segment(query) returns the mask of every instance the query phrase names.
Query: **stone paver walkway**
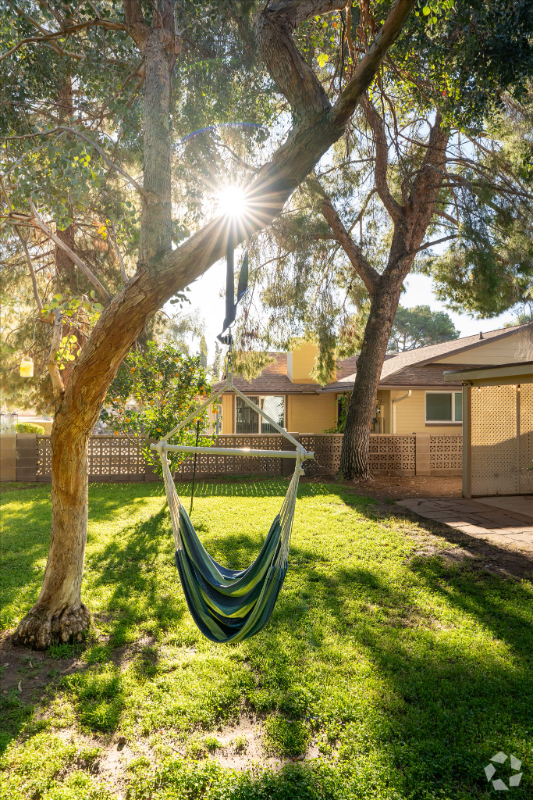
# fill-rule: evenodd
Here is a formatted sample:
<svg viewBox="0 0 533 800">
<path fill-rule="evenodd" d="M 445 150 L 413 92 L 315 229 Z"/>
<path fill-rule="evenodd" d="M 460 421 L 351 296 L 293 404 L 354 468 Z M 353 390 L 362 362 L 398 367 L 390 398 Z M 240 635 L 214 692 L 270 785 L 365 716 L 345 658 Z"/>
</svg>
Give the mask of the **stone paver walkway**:
<svg viewBox="0 0 533 800">
<path fill-rule="evenodd" d="M 513 511 L 508 511 L 473 500 L 438 498 L 434 499 L 413 498 L 397 501 L 397 504 L 405 507 L 423 517 L 441 522 L 461 531 L 470 536 L 482 538 L 496 545 L 504 545 L 514 549 L 533 552 L 533 517 Z"/>
<path fill-rule="evenodd" d="M 524 496 L 503 496 L 484 498 L 477 498 L 476 501 L 485 505 L 489 505 L 513 513 L 517 513 L 528 516 L 533 520 L 533 495 Z"/>
</svg>

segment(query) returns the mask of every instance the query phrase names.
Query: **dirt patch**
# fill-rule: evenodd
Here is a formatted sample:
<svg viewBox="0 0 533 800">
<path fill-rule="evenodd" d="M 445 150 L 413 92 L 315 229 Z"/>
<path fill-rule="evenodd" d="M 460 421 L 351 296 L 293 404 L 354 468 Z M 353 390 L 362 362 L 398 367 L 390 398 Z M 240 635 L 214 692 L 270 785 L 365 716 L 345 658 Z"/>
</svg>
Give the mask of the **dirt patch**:
<svg viewBox="0 0 533 800">
<path fill-rule="evenodd" d="M 114 736 L 113 738 L 104 740 L 81 733 L 77 729 L 70 728 L 54 729 L 54 736 L 59 738 L 67 744 L 74 744 L 79 750 L 92 751 L 98 750 L 99 754 L 87 763 L 87 759 L 78 759 L 67 771 L 81 767 L 88 770 L 95 779 L 109 790 L 113 792 L 117 800 L 122 800 L 126 793 L 126 770 L 131 760 L 140 754 L 142 748 L 136 748 L 136 753 L 131 749 L 123 736 Z M 142 753 L 154 761 L 154 754 L 144 746 Z"/>
<path fill-rule="evenodd" d="M 21 700 L 27 704 L 38 701 L 50 683 L 55 679 L 71 672 L 88 668 L 77 656 L 59 659 L 50 657 L 46 653 L 38 652 L 28 648 L 13 646 L 10 633 L 2 633 L 0 637 L 0 692 L 4 694 L 15 691 Z"/>
<path fill-rule="evenodd" d="M 123 737 L 119 737 L 116 741 L 111 742 L 108 746 L 102 749 L 102 752 L 98 760 L 95 764 L 95 770 L 99 776 L 106 784 L 111 786 L 117 793 L 117 798 L 122 798 L 123 794 L 122 789 L 125 789 L 125 771 L 129 763 L 135 756 L 132 750 L 125 742 Z"/>
<path fill-rule="evenodd" d="M 204 755 L 217 761 L 222 767 L 245 771 L 256 765 L 276 771 L 290 763 L 307 761 L 319 757 L 319 750 L 315 741 L 311 741 L 305 754 L 293 759 L 270 756 L 264 745 L 265 738 L 263 720 L 251 716 L 241 715 L 238 724 L 227 726 L 206 738 L 206 741 L 216 738 L 218 746 L 210 748 Z M 175 746 L 169 745 L 173 751 L 184 757 L 190 755 L 183 743 Z"/>
</svg>

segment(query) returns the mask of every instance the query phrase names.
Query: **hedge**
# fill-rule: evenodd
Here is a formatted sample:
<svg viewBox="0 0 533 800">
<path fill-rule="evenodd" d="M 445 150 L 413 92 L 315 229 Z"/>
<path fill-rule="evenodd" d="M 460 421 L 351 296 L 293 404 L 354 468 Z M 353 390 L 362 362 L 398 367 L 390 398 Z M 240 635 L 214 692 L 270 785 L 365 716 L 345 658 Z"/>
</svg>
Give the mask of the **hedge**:
<svg viewBox="0 0 533 800">
<path fill-rule="evenodd" d="M 27 422 L 29 423 L 16 423 L 16 432 L 20 434 L 35 434 L 44 435 L 45 431 L 44 427 L 38 424 Z"/>
</svg>

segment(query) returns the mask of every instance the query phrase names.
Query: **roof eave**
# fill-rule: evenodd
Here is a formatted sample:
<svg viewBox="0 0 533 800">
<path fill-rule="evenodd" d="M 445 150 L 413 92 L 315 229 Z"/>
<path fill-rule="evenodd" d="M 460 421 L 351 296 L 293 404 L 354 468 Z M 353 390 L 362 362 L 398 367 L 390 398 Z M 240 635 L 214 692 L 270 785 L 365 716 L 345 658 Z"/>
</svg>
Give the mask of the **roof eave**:
<svg viewBox="0 0 533 800">
<path fill-rule="evenodd" d="M 478 367 L 444 372 L 444 378 L 447 383 L 454 381 L 482 380 L 486 378 L 509 377 L 531 374 L 533 379 L 533 361 L 526 361 L 524 362 L 516 362 L 500 365 L 485 365 Z"/>
<path fill-rule="evenodd" d="M 452 350 L 447 353 L 438 355 L 432 358 L 416 362 L 417 366 L 424 366 L 431 363 L 439 362 L 439 359 L 443 359 L 453 355 L 454 356 L 459 354 L 500 340 L 516 334 L 519 330 L 523 330 L 529 327 L 533 328 L 533 323 L 525 323 L 524 325 L 516 326 L 503 331 L 499 334 L 490 337 L 486 339 L 480 339 L 471 344 Z"/>
</svg>

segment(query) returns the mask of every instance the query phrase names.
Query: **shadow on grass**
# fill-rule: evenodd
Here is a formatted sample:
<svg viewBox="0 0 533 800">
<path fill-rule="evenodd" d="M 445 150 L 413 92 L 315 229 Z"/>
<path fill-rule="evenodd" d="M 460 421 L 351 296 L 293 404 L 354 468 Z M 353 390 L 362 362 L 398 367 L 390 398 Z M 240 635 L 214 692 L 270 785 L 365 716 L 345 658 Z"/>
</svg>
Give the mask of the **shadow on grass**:
<svg viewBox="0 0 533 800">
<path fill-rule="evenodd" d="M 92 555 L 87 562 L 90 572 L 88 576 L 91 592 L 105 595 L 106 610 L 110 616 L 111 646 L 119 646 L 128 640 L 130 631 L 148 623 L 150 635 L 156 635 L 181 619 L 185 610 L 181 595 L 178 574 L 172 563 L 174 547 L 168 517 L 168 510 L 166 506 L 145 521 L 125 530 L 123 536 L 116 538 L 101 551 Z M 169 591 L 162 591 L 162 572 L 166 572 L 173 581 Z"/>
</svg>

